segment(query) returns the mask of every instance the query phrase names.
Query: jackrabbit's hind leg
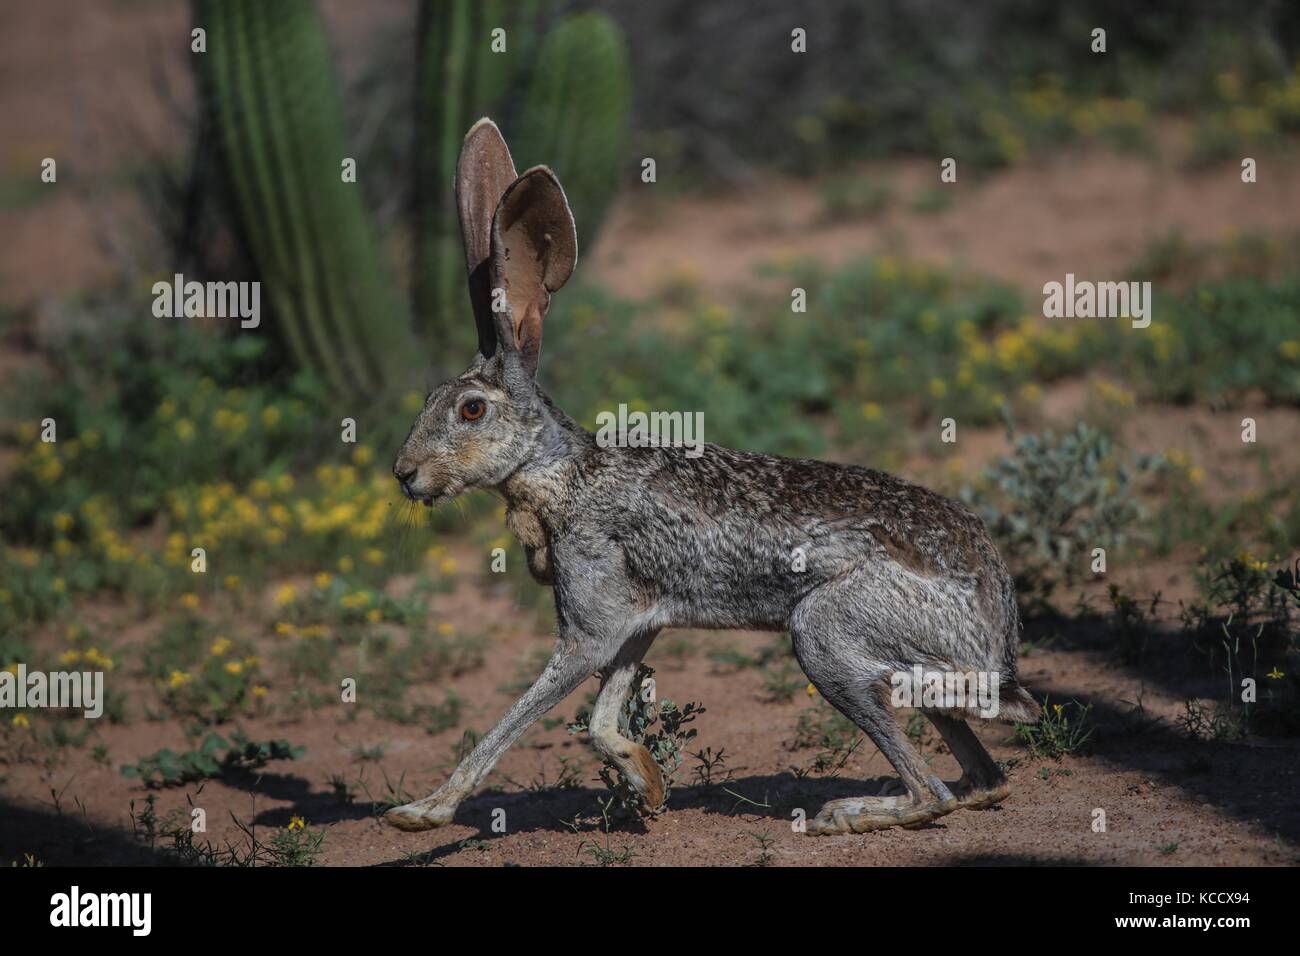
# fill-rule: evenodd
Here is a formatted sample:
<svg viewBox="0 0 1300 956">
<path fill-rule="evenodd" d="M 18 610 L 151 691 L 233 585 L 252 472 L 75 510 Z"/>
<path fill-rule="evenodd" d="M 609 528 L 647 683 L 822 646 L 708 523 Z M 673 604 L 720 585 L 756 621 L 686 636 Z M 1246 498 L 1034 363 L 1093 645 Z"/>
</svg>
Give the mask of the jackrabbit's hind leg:
<svg viewBox="0 0 1300 956">
<path fill-rule="evenodd" d="M 853 691 L 843 684 L 821 678 L 805 665 L 805 670 L 816 688 L 828 701 L 862 728 L 899 774 L 908 792 L 904 795 L 896 795 L 838 799 L 827 802 L 808 823 L 808 832 L 817 835 L 864 832 L 896 826 L 918 826 L 957 809 L 958 802 L 942 781 L 932 773 L 910 744 L 890 714 L 878 690 L 871 684 L 858 684 Z"/>
<path fill-rule="evenodd" d="M 907 794 L 831 800 L 808 823 L 809 834 L 861 832 L 895 826 L 919 826 L 958 808 L 957 800 L 911 746 L 891 713 L 883 692 L 889 667 L 869 657 L 871 624 L 861 603 L 861 595 L 871 587 L 852 575 L 834 584 L 824 585 L 810 593 L 791 616 L 791 633 L 797 660 L 817 691 L 837 709 L 861 728 L 897 771 L 907 789 Z"/>
<path fill-rule="evenodd" d="M 953 789 L 962 808 L 978 810 L 990 808 L 1005 799 L 1010 793 L 1009 783 L 1001 769 L 989 754 L 965 719 L 944 713 L 926 710 L 926 715 L 941 735 L 962 769 L 962 776 Z"/>
<path fill-rule="evenodd" d="M 641 795 L 648 809 L 657 811 L 665 802 L 666 788 L 661 770 L 645 747 L 625 737 L 619 730 L 618 719 L 630 692 L 641 692 L 639 688 L 633 688 L 632 684 L 642 658 L 657 634 L 657 630 L 630 638 L 613 662 L 603 671 L 601 685 L 589 724 L 589 735 L 595 749 L 615 763 L 624 777 Z"/>
</svg>

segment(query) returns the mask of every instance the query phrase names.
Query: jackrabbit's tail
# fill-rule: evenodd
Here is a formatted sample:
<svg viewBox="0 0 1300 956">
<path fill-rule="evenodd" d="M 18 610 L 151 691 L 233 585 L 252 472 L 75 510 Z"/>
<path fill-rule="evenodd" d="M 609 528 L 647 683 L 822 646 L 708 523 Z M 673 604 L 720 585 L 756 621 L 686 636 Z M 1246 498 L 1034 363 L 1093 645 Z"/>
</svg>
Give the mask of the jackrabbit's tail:
<svg viewBox="0 0 1300 956">
<path fill-rule="evenodd" d="M 999 691 L 998 710 L 994 719 L 1010 723 L 1035 723 L 1041 715 L 1041 707 L 1027 690 L 1013 680 L 1001 684 Z"/>
</svg>

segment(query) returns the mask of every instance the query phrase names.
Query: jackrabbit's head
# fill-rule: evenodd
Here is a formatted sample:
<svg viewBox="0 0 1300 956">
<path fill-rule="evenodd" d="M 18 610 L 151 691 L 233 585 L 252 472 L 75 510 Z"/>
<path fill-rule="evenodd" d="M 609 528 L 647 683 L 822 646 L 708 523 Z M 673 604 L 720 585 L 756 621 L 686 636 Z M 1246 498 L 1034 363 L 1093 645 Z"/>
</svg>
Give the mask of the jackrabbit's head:
<svg viewBox="0 0 1300 956">
<path fill-rule="evenodd" d="M 563 189 L 550 169 L 538 165 L 517 176 L 510 153 L 497 127 L 485 117 L 466 136 L 457 165 L 455 192 L 466 256 L 470 297 L 478 334 L 479 352 L 463 374 L 436 387 L 428 396 L 392 468 L 406 497 L 432 504 L 471 489 L 499 484 L 527 458 L 545 424 L 544 401 L 534 382 L 540 352 L 543 322 L 553 292 L 562 287 L 572 273 L 577 255 L 575 225 Z"/>
</svg>

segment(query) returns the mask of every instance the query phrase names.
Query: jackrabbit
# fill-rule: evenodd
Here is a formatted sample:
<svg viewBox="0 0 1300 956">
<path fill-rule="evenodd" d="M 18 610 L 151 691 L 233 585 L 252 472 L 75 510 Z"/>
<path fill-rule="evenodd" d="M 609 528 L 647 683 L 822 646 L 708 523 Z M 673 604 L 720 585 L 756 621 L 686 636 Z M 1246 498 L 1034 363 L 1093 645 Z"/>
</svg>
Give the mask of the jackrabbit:
<svg viewBox="0 0 1300 956">
<path fill-rule="evenodd" d="M 459 158 L 455 186 L 479 350 L 465 372 L 431 391 L 393 465 L 404 495 L 432 506 L 475 488 L 493 488 L 507 504 L 507 524 L 523 545 L 532 576 L 553 586 L 559 634 L 553 656 L 538 679 L 437 790 L 425 798 L 387 811 L 386 821 L 406 831 L 444 826 L 514 740 L 595 672 L 602 680 L 589 725 L 594 748 L 613 761 L 653 809 L 664 801 L 664 778 L 647 750 L 619 733 L 618 718 L 643 655 L 662 627 L 789 630 L 798 662 L 819 693 L 863 730 L 899 773 L 908 793 L 829 801 L 807 824 L 811 833 L 839 833 L 920 824 L 961 807 L 986 808 L 1008 796 L 1007 780 L 965 721 L 975 710 L 946 700 L 925 711 L 964 770 L 961 780 L 949 787 L 917 755 L 891 714 L 887 687 L 895 675 L 916 669 L 995 675 L 1002 720 L 1033 721 L 1040 708 L 1015 679 L 1019 621 L 1010 575 L 978 518 L 952 500 L 867 468 L 741 452 L 707 444 L 698 458 L 664 447 L 605 447 L 555 405 L 534 381 L 550 297 L 568 281 L 577 259 L 575 226 L 565 194 L 551 169 L 539 166 L 518 175 L 498 127 L 483 118 L 468 132 Z"/>
</svg>

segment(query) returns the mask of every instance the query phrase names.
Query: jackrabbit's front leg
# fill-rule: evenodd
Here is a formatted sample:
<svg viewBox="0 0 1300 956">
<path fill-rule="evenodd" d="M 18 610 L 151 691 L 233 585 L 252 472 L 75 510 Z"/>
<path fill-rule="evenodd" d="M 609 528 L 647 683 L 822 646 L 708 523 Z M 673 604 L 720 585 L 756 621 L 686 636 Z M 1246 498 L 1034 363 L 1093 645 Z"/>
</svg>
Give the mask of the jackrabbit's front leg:
<svg viewBox="0 0 1300 956">
<path fill-rule="evenodd" d="M 459 804 L 473 791 L 496 764 L 504 752 L 525 730 L 579 686 L 584 680 L 609 661 L 613 651 L 572 635 L 563 635 L 557 645 L 557 649 L 540 676 L 495 727 L 484 736 L 443 785 L 424 798 L 389 810 L 383 818 L 392 826 L 409 831 L 426 830 L 450 824 Z"/>
<path fill-rule="evenodd" d="M 630 639 L 602 675 L 602 684 L 589 723 L 589 733 L 593 746 L 616 764 L 621 772 L 642 797 L 650 810 L 658 810 L 664 803 L 666 789 L 662 773 L 649 752 L 645 747 L 625 737 L 619 730 L 619 717 L 630 692 L 641 692 L 632 684 L 642 658 L 658 633 L 656 629 Z"/>
</svg>

